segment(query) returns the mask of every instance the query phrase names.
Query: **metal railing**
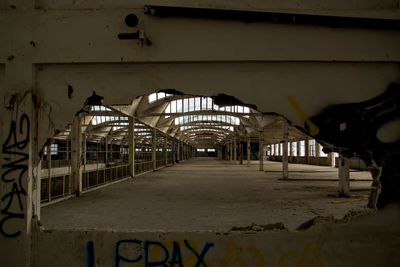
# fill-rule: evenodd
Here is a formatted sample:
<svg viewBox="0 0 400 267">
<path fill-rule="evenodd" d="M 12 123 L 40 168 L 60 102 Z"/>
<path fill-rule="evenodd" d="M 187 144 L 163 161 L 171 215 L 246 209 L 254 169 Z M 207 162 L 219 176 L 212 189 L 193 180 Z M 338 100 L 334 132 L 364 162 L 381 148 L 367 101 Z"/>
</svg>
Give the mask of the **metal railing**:
<svg viewBox="0 0 400 267">
<path fill-rule="evenodd" d="M 71 176 L 69 169 L 68 173 L 57 175 L 47 176 L 41 177 L 41 203 L 48 203 L 61 198 L 67 197 L 74 193 Z M 104 168 L 100 168 L 92 170 L 85 171 L 82 175 L 82 188 L 83 192 L 90 189 L 109 183 L 125 178 L 129 176 L 129 164 L 125 164 L 121 165 L 111 166 Z"/>
<path fill-rule="evenodd" d="M 41 182 L 41 203 L 47 202 L 51 202 L 53 200 L 65 197 L 71 195 L 72 186 L 71 183 L 71 177 L 69 173 L 68 174 L 46 177 L 42 177 Z M 50 182 L 50 187 L 49 185 Z"/>
<path fill-rule="evenodd" d="M 139 174 L 154 170 L 153 169 L 153 161 L 151 160 L 149 161 L 141 161 L 139 162 L 135 161 L 135 174 Z"/>
<path fill-rule="evenodd" d="M 82 176 L 82 185 L 83 191 L 90 189 L 109 183 L 113 182 L 120 179 L 125 178 L 129 176 L 129 164 L 123 164 L 125 165 L 120 165 L 107 167 L 103 169 L 98 169 L 84 172 Z"/>
</svg>

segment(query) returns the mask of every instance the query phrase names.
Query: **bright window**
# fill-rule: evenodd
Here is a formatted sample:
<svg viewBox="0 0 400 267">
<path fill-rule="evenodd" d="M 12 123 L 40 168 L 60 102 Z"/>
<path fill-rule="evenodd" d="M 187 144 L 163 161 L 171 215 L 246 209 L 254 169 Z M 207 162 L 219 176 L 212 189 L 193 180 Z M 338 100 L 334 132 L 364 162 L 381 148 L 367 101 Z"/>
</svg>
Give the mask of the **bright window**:
<svg viewBox="0 0 400 267">
<path fill-rule="evenodd" d="M 299 149 L 299 153 L 300 151 L 299 156 L 300 156 L 304 157 L 305 155 L 305 141 L 303 140 L 299 142 L 300 147 Z"/>
<path fill-rule="evenodd" d="M 322 157 L 328 157 L 328 154 L 324 153 L 323 150 L 323 146 L 320 145 L 319 148 L 319 156 Z"/>
<path fill-rule="evenodd" d="M 291 156 L 298 156 L 297 146 L 297 142 L 291 142 L 292 150 L 291 149 L 292 153 Z"/>
<path fill-rule="evenodd" d="M 310 141 L 309 139 L 309 156 L 311 157 L 315 157 L 316 155 L 316 144 L 315 139 L 311 139 Z"/>
</svg>

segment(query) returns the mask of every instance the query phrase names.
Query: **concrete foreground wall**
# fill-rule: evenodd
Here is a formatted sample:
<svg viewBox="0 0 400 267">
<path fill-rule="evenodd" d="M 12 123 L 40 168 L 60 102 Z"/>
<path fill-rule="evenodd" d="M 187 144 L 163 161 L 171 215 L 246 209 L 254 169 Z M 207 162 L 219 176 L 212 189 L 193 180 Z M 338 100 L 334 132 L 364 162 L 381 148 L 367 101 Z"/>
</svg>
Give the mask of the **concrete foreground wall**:
<svg viewBox="0 0 400 267">
<path fill-rule="evenodd" d="M 116 232 L 103 230 L 73 231 L 35 231 L 33 237 L 33 255 L 32 266 L 37 267 L 55 266 L 59 267 L 76 266 L 98 267 L 109 266 L 196 266 L 221 267 L 306 266 L 400 266 L 400 205 L 393 205 L 374 214 L 364 215 L 353 219 L 348 223 L 343 222 L 339 223 L 327 222 L 317 224 L 308 230 L 296 232 L 277 231 L 261 232 L 232 232 L 228 233 L 194 232 L 173 233 L 159 232 Z"/>
<path fill-rule="evenodd" d="M 129 104 L 135 97 L 162 89 L 173 88 L 193 95 L 212 95 L 223 93 L 234 96 L 245 103 L 256 105 L 261 112 L 279 112 L 299 126 L 304 126 L 304 120 L 289 103 L 287 97 L 291 96 L 302 105 L 307 116 L 313 116 L 329 105 L 365 101 L 382 93 L 390 83 L 400 79 L 400 37 L 398 31 L 287 25 L 185 18 L 161 18 L 144 15 L 143 4 L 163 4 L 182 6 L 254 10 L 293 10 L 300 13 L 383 18 L 399 18 L 399 0 L 338 1 L 294 0 L 251 0 L 220 1 L 178 0 L 163 1 L 99 0 L 80 1 L 70 0 L 0 0 L 0 142 L 2 146 L 0 153 L 1 178 L 0 183 L 0 266 L 31 266 L 31 259 L 34 266 L 88 266 L 87 253 L 88 241 L 93 241 L 97 266 L 113 266 L 116 244 L 121 240 L 138 238 L 151 249 L 156 246 L 142 241 L 153 240 L 161 242 L 177 240 L 182 253 L 191 253 L 181 240 L 192 240 L 195 248 L 199 250 L 208 242 L 215 244 L 205 256 L 209 266 L 253 266 L 276 265 L 282 256 L 294 266 L 303 252 L 311 250 L 317 264 L 330 262 L 333 267 L 345 258 L 350 267 L 359 261 L 364 265 L 399 265 L 394 251 L 398 250 L 398 232 L 394 232 L 392 223 L 399 220 L 398 214 L 389 221 L 370 216 L 358 226 L 323 228 L 300 234 L 284 233 L 219 235 L 202 233 L 167 234 L 164 239 L 156 233 L 116 233 L 87 231 L 45 233 L 31 230 L 40 217 L 40 179 L 39 153 L 47 140 L 73 120 L 75 114 L 94 91 L 105 98 L 104 104 Z M 142 30 L 153 44 L 149 46 L 138 41 L 122 41 L 117 38 L 119 33 L 130 33 Z M 123 22 L 130 12 L 139 16 L 139 25 L 132 30 Z M 261 259 L 260 252 L 266 262 L 257 264 L 246 258 Z M 179 260 L 180 255 L 177 248 L 169 253 Z M 346 242 L 347 235 L 351 237 L 354 243 Z M 169 266 L 181 266 L 177 260 Z"/>
</svg>

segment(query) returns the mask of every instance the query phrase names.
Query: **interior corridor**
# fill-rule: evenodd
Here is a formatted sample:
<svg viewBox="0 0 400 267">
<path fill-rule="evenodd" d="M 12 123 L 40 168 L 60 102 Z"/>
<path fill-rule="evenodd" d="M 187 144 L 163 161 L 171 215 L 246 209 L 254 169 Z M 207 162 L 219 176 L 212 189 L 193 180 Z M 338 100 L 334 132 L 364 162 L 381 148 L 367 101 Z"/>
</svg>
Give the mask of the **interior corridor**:
<svg viewBox="0 0 400 267">
<path fill-rule="evenodd" d="M 332 215 L 336 218 L 341 218 L 351 210 L 362 210 L 366 207 L 371 181 L 370 173 L 351 170 L 350 177 L 351 198 L 339 198 L 335 196 L 338 186 L 338 168 L 296 164 L 289 164 L 289 180 L 281 180 L 282 163 L 268 161 L 264 162 L 264 172 L 258 170 L 258 161 L 252 161 L 250 167 L 219 160 L 215 158 L 202 158 L 187 159 L 184 163 L 140 175 L 134 178 L 84 194 L 81 198 L 74 198 L 42 208 L 42 223 L 46 229 L 95 229 L 193 231 L 226 231 L 240 227 L 246 227 L 253 224 L 264 225 L 281 222 L 289 229 L 295 229 L 301 224 L 317 216 L 327 216 Z"/>
</svg>

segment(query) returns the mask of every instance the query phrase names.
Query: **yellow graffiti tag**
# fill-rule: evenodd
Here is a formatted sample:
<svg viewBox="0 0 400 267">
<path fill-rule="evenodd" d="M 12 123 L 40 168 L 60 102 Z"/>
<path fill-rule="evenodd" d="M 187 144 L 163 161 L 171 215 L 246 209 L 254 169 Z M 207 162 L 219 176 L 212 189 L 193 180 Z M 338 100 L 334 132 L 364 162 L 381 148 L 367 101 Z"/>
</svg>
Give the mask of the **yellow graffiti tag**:
<svg viewBox="0 0 400 267">
<path fill-rule="evenodd" d="M 262 254 L 258 249 L 253 247 L 239 248 L 233 244 L 229 244 L 226 249 L 223 257 L 220 262 L 219 267 L 261 267 L 265 266 L 265 262 L 264 258 Z M 256 261 L 256 264 L 248 264 L 247 258 L 251 259 L 252 261 Z M 245 256 L 251 256 L 250 257 Z"/>
<path fill-rule="evenodd" d="M 278 266 L 281 267 L 286 267 L 290 265 L 287 264 L 290 259 L 293 261 L 289 261 L 295 263 L 296 264 L 292 265 L 289 266 L 299 267 L 325 267 L 323 260 L 318 248 L 314 245 L 313 244 L 309 244 L 304 248 L 302 252 L 299 256 L 300 257 L 296 258 L 296 253 L 293 252 L 293 250 L 289 250 L 281 255 Z"/>
<path fill-rule="evenodd" d="M 307 115 L 304 110 L 296 99 L 292 96 L 288 96 L 287 99 L 293 108 L 297 113 L 302 121 L 308 126 L 310 130 L 310 134 L 313 136 L 317 135 L 319 132 L 319 128 L 311 121 Z"/>
</svg>

